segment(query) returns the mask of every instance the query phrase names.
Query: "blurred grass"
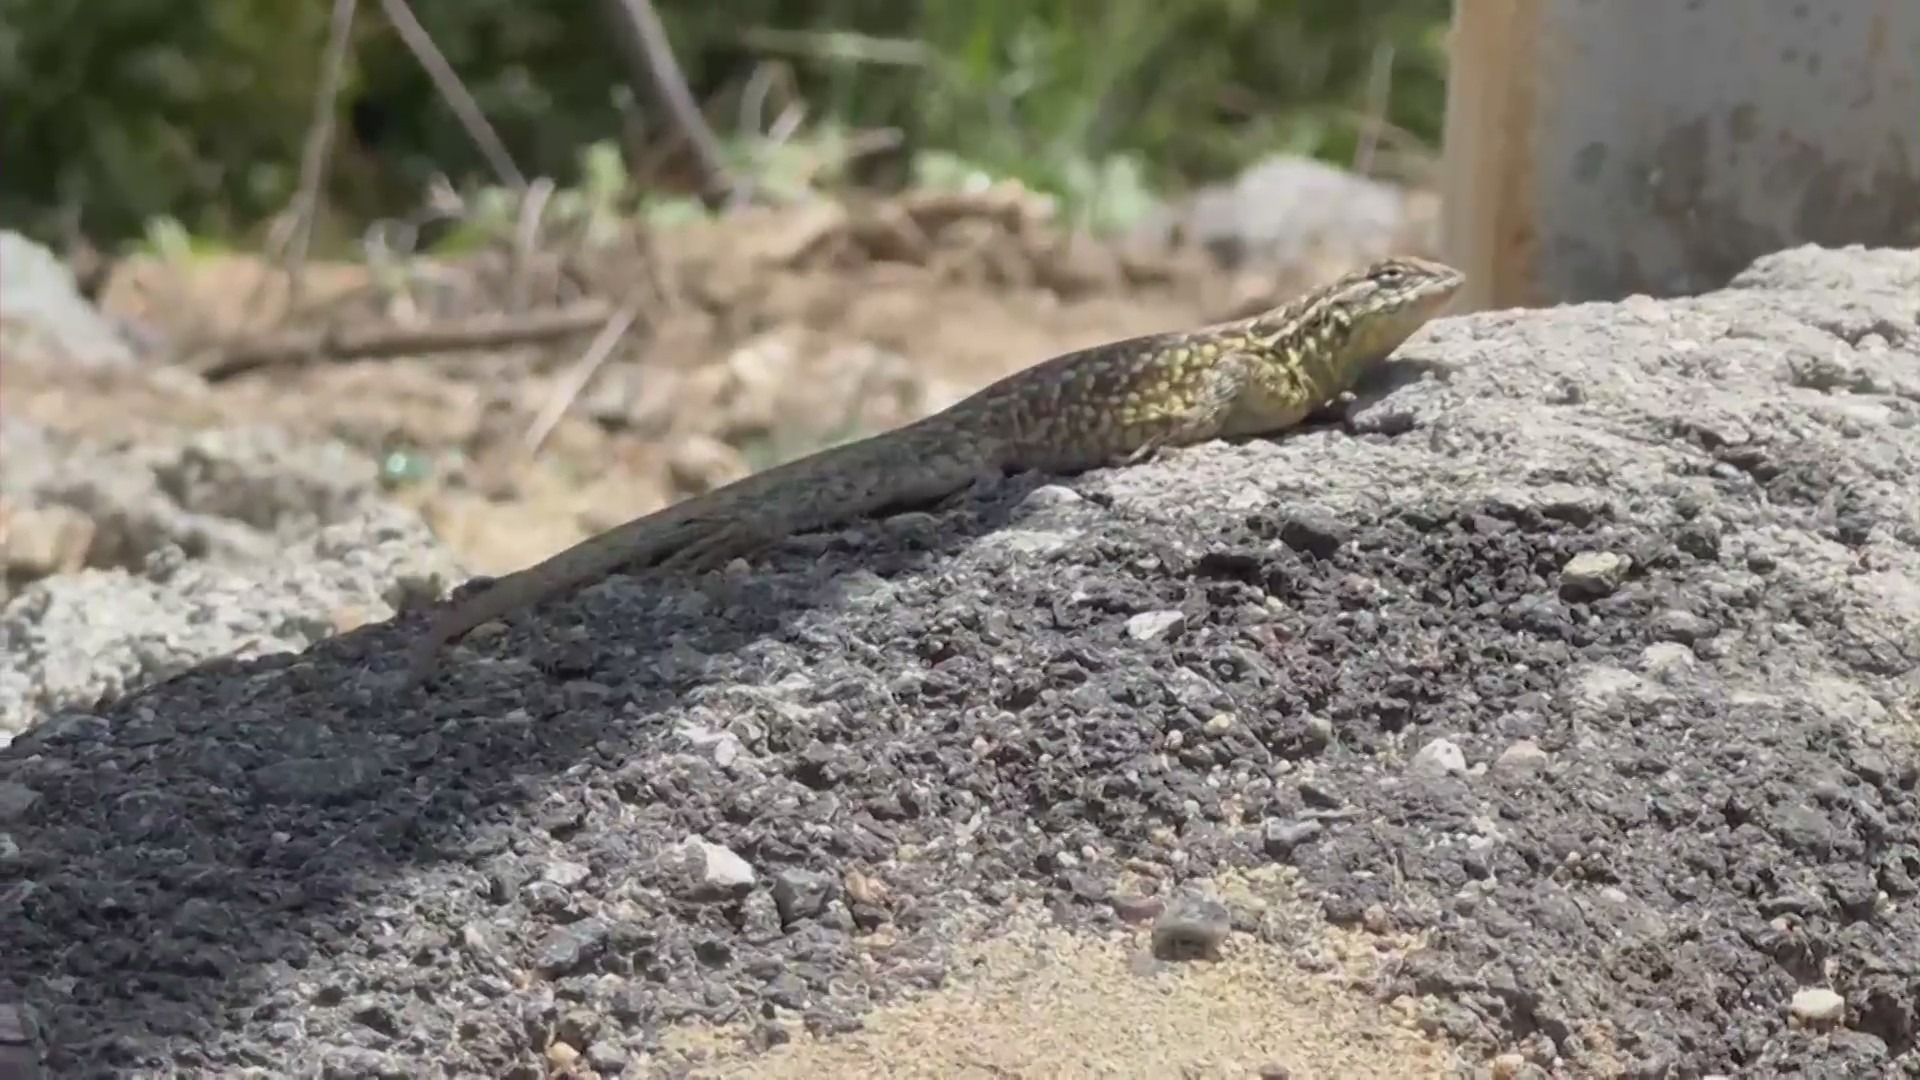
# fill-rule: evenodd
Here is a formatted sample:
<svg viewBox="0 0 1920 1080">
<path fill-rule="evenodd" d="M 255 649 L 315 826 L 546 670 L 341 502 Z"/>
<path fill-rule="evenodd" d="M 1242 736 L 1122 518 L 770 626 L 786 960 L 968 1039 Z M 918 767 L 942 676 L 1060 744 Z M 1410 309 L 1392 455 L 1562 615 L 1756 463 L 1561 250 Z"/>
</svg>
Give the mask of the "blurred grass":
<svg viewBox="0 0 1920 1080">
<path fill-rule="evenodd" d="M 1274 152 L 1294 152 L 1349 164 L 1374 120 L 1415 148 L 1438 141 L 1449 0 L 739 0 L 726 5 L 657 0 L 681 63 L 737 164 L 775 168 L 775 187 L 916 182 L 958 185 L 1011 176 L 1057 196 L 1081 220 L 1108 227 L 1132 219 L 1159 193 L 1221 177 Z M 101 244 L 136 241 L 167 217 L 195 237 L 247 244 L 291 196 L 328 16 L 327 1 L 206 0 L 190 5 L 121 0 L 0 0 L 0 89 L 9 111 L 0 133 L 0 222 L 47 238 L 75 220 Z M 590 145 L 621 146 L 658 207 L 684 207 L 685 164 L 673 161 L 667 127 L 624 87 L 625 70 L 599 4 L 550 0 L 415 0 L 413 8 L 507 142 L 522 171 L 578 187 Z M 365 221 L 414 209 L 429 178 L 443 171 L 461 185 L 490 182 L 482 162 L 372 0 L 362 0 L 330 189 L 336 240 L 356 235 Z M 837 167 L 832 149 L 860 131 L 897 129 L 899 149 Z M 804 104 L 799 132 L 771 145 L 765 133 L 785 107 Z"/>
</svg>

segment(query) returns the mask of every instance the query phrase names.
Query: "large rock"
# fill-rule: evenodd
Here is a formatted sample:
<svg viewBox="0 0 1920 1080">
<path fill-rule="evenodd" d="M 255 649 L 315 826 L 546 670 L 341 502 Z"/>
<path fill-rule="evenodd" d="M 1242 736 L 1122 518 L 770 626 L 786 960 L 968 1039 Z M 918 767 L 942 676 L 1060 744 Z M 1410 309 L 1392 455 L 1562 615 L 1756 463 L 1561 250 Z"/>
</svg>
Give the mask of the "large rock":
<svg viewBox="0 0 1920 1080">
<path fill-rule="evenodd" d="M 80 294 L 72 273 L 52 251 L 12 231 L 0 230 L 0 350 L 10 362 L 24 358 L 45 363 L 68 363 L 88 367 L 117 367 L 133 363 L 134 353 L 117 329 Z"/>
<path fill-rule="evenodd" d="M 1613 1075 L 1892 1075 L 1913 1066 L 1920 988 L 1920 806 L 1913 745 L 1920 651 L 1920 253 L 1801 250 L 1768 258 L 1710 297 L 1473 316 L 1436 325 L 1404 350 L 1411 381 L 1362 405 L 1348 429 L 1188 451 L 1030 496 L 1019 483 L 946 509 L 789 542 L 754 576 L 669 585 L 618 579 L 459 649 L 438 691 L 401 702 L 382 697 L 403 634 L 375 626 L 293 656 L 195 671 L 106 707 L 54 716 L 0 754 L 6 887 L 0 890 L 0 975 L 30 1006 L 60 1076 L 159 1072 L 534 1075 L 550 1060 L 642 1061 L 677 1021 L 740 1022 L 766 1042 L 782 1039 L 781 1016 L 840 1031 L 876 998 L 936 981 L 952 928 L 1023 897 L 1050 901 L 1062 919 L 1112 921 L 1127 875 L 1159 874 L 1168 892 L 1224 868 L 1282 860 L 1331 921 L 1425 936 L 1386 989 L 1415 997 L 1468 1058 Z M 721 888 L 686 863 L 694 836 L 753 869 Z M 1816 1025 L 1794 1019 L 1795 993 L 1814 985 L 1840 995 Z M 1177 633 L 1129 633 L 1135 615 L 1180 612 Z M 1259 923 L 1213 909 L 1220 931 Z"/>
<path fill-rule="evenodd" d="M 1138 243 L 1192 245 L 1208 252 L 1221 265 L 1238 269 L 1293 271 L 1331 266 L 1342 268 L 1396 252 L 1431 252 L 1437 240 L 1438 202 L 1433 195 L 1354 173 L 1315 159 L 1280 154 L 1253 165 L 1229 182 L 1209 185 L 1148 214 L 1129 234 Z"/>
<path fill-rule="evenodd" d="M 376 465 L 338 441 L 305 441 L 265 427 L 185 432 L 125 445 L 108 445 L 10 417 L 0 428 L 0 572 L 0 745 L 52 709 L 92 703 L 226 655 L 304 648 L 352 624 L 389 616 L 399 603 L 454 573 L 454 560 L 418 516 L 383 500 Z"/>
</svg>

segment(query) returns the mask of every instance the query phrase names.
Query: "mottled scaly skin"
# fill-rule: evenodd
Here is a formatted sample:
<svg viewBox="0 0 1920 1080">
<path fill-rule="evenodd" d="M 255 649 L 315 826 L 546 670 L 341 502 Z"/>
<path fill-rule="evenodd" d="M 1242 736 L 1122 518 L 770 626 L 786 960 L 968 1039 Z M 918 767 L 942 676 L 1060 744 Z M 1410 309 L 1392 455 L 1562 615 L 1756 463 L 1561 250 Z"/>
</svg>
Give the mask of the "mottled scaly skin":
<svg viewBox="0 0 1920 1080">
<path fill-rule="evenodd" d="M 1285 431 L 1350 388 L 1450 301 L 1464 278 L 1450 266 L 1395 256 L 1338 279 L 1280 307 L 1250 318 L 1191 331 L 1143 336 L 1065 354 L 1017 372 L 922 420 L 775 467 L 601 533 L 452 604 L 440 613 L 412 652 L 405 684 L 411 688 L 431 673 L 442 649 L 481 624 L 577 589 L 627 566 L 699 573 L 785 537 L 904 504 L 932 501 L 962 489 L 984 474 L 1026 470 L 1066 473 L 1136 461 L 1164 448 Z"/>
</svg>

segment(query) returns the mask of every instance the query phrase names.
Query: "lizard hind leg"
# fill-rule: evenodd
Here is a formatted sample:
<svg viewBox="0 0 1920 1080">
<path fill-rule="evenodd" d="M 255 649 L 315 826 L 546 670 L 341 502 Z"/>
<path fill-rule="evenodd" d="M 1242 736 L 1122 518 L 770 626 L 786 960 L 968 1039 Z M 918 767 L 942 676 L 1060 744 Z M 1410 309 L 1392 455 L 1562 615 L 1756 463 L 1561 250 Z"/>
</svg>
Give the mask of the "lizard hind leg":
<svg viewBox="0 0 1920 1080">
<path fill-rule="evenodd" d="M 667 573 L 699 575 L 720 568 L 735 558 L 745 556 L 780 539 L 786 530 L 763 520 L 743 520 L 713 520 L 700 523 L 706 527 L 698 538 L 684 544 L 656 564 L 657 569 Z"/>
<path fill-rule="evenodd" d="M 994 451 L 975 435 L 928 426 L 912 429 L 905 440 L 874 439 L 827 454 L 790 473 L 777 496 L 738 505 L 700 520 L 701 535 L 684 543 L 657 564 L 664 571 L 699 573 L 719 568 L 732 559 L 774 544 L 792 534 L 814 530 L 900 507 L 928 503 L 965 489 L 980 476 L 999 472 Z"/>
</svg>

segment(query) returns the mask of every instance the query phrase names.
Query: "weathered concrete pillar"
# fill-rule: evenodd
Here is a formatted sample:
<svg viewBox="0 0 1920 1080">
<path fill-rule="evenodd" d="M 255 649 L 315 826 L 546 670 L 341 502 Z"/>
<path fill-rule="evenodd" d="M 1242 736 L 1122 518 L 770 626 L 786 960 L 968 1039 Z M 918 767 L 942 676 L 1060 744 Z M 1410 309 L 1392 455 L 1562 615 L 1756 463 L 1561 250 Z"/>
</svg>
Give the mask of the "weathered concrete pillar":
<svg viewBox="0 0 1920 1080">
<path fill-rule="evenodd" d="M 1616 298 L 1637 292 L 1668 296 L 1716 288 L 1758 255 L 1804 243 L 1920 247 L 1920 0 L 1456 0 L 1446 127 L 1443 243 L 1470 278 L 1462 307 L 1512 306 Z"/>
</svg>

